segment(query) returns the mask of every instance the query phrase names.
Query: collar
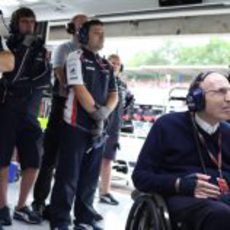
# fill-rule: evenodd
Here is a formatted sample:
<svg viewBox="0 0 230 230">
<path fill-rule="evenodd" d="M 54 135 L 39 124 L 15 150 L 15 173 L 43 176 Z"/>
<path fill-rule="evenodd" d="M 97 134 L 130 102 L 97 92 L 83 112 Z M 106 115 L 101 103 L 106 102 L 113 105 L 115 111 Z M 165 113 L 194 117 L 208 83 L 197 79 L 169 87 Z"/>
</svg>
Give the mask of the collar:
<svg viewBox="0 0 230 230">
<path fill-rule="evenodd" d="M 91 58 L 96 59 L 100 58 L 98 54 L 96 54 L 84 47 L 82 47 L 82 51 L 83 50 L 85 55 Z"/>
<path fill-rule="evenodd" d="M 219 123 L 217 123 L 217 124 L 213 126 L 208 123 L 198 116 L 198 114 L 195 114 L 195 120 L 199 127 L 203 130 L 210 135 L 214 134 L 217 130 L 219 126 Z"/>
</svg>

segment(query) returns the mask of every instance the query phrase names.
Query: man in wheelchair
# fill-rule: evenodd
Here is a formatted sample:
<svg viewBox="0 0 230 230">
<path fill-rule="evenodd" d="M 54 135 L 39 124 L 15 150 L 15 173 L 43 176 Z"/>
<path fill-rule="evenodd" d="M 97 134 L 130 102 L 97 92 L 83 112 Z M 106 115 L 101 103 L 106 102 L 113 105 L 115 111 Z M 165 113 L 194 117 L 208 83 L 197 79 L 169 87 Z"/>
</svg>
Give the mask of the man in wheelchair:
<svg viewBox="0 0 230 230">
<path fill-rule="evenodd" d="M 135 186 L 139 191 L 152 194 L 157 193 L 164 197 L 167 204 L 174 229 L 178 222 L 186 225 L 186 229 L 193 230 L 226 230 L 230 229 L 230 193 L 229 189 L 230 183 L 230 126 L 225 121 L 230 119 L 230 85 L 226 77 L 216 72 L 205 72 L 198 75 L 191 84 L 187 98 L 188 111 L 184 112 L 177 112 L 164 115 L 155 122 L 150 132 L 142 149 L 132 176 L 133 181 Z"/>
</svg>

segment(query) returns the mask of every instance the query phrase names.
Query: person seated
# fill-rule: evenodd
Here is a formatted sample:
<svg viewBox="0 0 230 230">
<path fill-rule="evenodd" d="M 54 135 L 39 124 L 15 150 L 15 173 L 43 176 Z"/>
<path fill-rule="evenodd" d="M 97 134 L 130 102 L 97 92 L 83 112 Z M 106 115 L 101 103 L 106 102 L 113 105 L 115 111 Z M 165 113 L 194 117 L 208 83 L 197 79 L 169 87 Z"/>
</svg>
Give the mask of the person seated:
<svg viewBox="0 0 230 230">
<path fill-rule="evenodd" d="M 199 74 L 191 84 L 187 97 L 187 103 L 189 111 L 172 113 L 164 115 L 155 122 L 145 142 L 138 159 L 132 177 L 135 187 L 139 190 L 148 193 L 158 193 L 164 197 L 168 206 L 172 221 L 173 226 L 176 227 L 178 222 L 185 224 L 188 229 L 195 230 L 228 230 L 230 225 L 230 194 L 229 190 L 230 178 L 230 125 L 226 122 L 230 117 L 230 85 L 226 77 L 219 73 L 215 72 L 207 72 Z"/>
</svg>

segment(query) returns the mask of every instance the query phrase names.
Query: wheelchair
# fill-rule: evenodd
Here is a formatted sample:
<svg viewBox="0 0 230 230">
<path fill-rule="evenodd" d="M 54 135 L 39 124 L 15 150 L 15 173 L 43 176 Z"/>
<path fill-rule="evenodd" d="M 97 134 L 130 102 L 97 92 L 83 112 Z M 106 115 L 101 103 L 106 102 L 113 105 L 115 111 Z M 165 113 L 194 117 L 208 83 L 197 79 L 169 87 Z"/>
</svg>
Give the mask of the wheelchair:
<svg viewBox="0 0 230 230">
<path fill-rule="evenodd" d="M 130 210 L 127 220 L 125 230 L 188 230 L 188 229 L 184 224 L 178 223 L 177 224 L 176 229 L 175 227 L 173 228 L 170 217 L 169 213 L 165 200 L 158 194 L 150 194 L 142 193 L 138 191 L 135 190 L 132 194 L 132 199 L 133 197 L 134 202 Z"/>
</svg>

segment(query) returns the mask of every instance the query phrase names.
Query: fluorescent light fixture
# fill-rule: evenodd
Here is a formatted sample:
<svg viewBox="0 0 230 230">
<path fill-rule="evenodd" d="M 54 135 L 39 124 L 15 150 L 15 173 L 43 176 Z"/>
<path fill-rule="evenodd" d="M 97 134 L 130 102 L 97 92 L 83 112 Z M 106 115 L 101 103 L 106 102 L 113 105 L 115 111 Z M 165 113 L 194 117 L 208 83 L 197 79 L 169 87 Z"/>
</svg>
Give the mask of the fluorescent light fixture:
<svg viewBox="0 0 230 230">
<path fill-rule="evenodd" d="M 19 5 L 20 2 L 17 0 L 1 0 L 0 5 L 5 6 L 15 6 Z"/>
<path fill-rule="evenodd" d="M 34 3 L 39 2 L 39 0 L 24 0 L 21 2 Z"/>
<path fill-rule="evenodd" d="M 24 4 L 29 3 L 27 4 L 39 2 L 39 0 L 1 0 L 0 3 L 0 5 L 5 6 L 17 6 L 21 4 Z"/>
</svg>

